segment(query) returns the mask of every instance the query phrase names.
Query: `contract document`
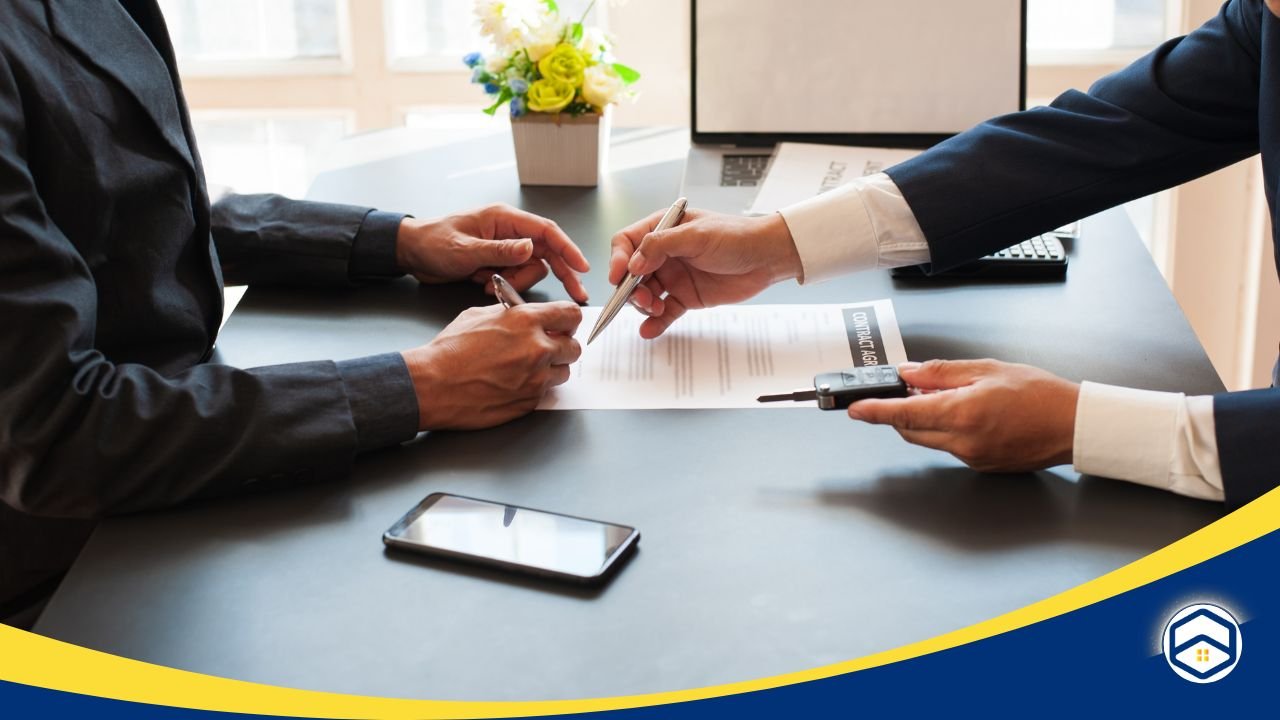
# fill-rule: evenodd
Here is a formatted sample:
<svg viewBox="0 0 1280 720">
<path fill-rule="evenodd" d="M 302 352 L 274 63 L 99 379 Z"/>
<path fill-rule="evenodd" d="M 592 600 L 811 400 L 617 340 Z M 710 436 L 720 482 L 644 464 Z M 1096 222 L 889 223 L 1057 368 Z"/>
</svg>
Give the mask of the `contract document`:
<svg viewBox="0 0 1280 720">
<path fill-rule="evenodd" d="M 918 155 L 920 151 L 910 150 L 795 143 L 780 143 L 753 204 L 747 214 L 770 214 L 793 204 L 836 188 L 862 177 L 879 173 L 892 166 Z"/>
<path fill-rule="evenodd" d="M 758 395 L 811 387 L 815 374 L 858 366 L 897 364 L 907 360 L 891 300 L 878 300 L 848 305 L 744 305 L 689 311 L 656 340 L 641 340 L 638 329 L 645 316 L 628 306 L 589 347 L 585 341 L 602 308 L 583 307 L 583 320 L 576 337 L 584 346 L 583 356 L 571 368 L 570 380 L 550 391 L 539 406 L 540 410 L 601 409 L 741 408 L 814 407 L 810 404 L 756 403 Z"/>
</svg>

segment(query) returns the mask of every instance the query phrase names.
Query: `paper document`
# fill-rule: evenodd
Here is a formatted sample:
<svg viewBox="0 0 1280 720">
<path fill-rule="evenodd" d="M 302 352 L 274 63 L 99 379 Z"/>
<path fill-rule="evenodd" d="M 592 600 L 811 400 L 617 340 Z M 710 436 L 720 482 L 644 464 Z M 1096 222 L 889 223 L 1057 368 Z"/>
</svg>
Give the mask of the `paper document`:
<svg viewBox="0 0 1280 720">
<path fill-rule="evenodd" d="M 797 143 L 780 143 L 754 202 L 748 212 L 752 214 L 767 214 L 848 183 L 860 177 L 876 174 L 920 153 L 916 150 L 873 148 Z"/>
<path fill-rule="evenodd" d="M 585 349 L 580 360 L 572 366 L 570 380 L 549 392 L 538 408 L 543 410 L 614 409 L 813 407 L 785 403 L 757 404 L 758 395 L 810 388 L 815 374 L 857 366 L 897 364 L 907 360 L 891 300 L 876 301 L 849 305 L 745 305 L 690 311 L 656 340 L 641 340 L 638 329 L 645 316 L 627 306 L 589 347 L 585 341 L 602 308 L 583 308 L 584 319 L 576 336 Z"/>
<path fill-rule="evenodd" d="M 247 286 L 228 286 L 224 288 L 224 300 L 223 313 L 220 325 L 219 330 L 223 328 L 244 296 L 247 290 Z"/>
</svg>

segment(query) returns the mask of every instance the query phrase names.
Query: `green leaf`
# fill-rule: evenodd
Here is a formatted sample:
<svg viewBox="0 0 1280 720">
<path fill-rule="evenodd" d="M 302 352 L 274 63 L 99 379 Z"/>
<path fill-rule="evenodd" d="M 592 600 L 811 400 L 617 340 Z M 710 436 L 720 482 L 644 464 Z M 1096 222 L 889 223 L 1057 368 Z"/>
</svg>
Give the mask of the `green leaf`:
<svg viewBox="0 0 1280 720">
<path fill-rule="evenodd" d="M 543 3 L 547 8 L 549 12 L 554 14 L 558 14 L 558 6 L 556 0 L 542 0 Z"/>
<path fill-rule="evenodd" d="M 613 63 L 611 67 L 625 84 L 629 85 L 639 80 L 641 76 L 639 72 L 627 66 L 620 63 Z"/>
<path fill-rule="evenodd" d="M 485 113 L 492 116 L 504 104 L 512 100 L 513 94 L 509 87 L 503 87 L 496 101 L 489 107 L 483 110 Z"/>
<path fill-rule="evenodd" d="M 571 34 L 572 42 L 575 44 L 579 43 L 582 39 L 584 31 L 583 26 L 581 22 L 576 22 L 571 25 Z"/>
</svg>

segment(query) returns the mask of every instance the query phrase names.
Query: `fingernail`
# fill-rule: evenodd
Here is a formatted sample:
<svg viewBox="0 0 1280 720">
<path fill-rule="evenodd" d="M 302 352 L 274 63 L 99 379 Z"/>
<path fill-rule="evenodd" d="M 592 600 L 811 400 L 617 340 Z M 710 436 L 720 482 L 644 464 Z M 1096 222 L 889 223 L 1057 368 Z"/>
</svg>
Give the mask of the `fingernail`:
<svg viewBox="0 0 1280 720">
<path fill-rule="evenodd" d="M 860 420 L 864 419 L 862 414 L 855 404 L 849 406 L 848 410 L 848 414 L 851 419 Z"/>
<path fill-rule="evenodd" d="M 644 256 L 638 251 L 633 254 L 628 264 L 628 271 L 633 274 L 637 274 L 637 270 L 642 267 L 645 261 Z"/>
<path fill-rule="evenodd" d="M 922 363 L 912 361 L 909 361 L 898 364 L 898 371 L 913 371 L 919 369 L 922 365 Z"/>
</svg>

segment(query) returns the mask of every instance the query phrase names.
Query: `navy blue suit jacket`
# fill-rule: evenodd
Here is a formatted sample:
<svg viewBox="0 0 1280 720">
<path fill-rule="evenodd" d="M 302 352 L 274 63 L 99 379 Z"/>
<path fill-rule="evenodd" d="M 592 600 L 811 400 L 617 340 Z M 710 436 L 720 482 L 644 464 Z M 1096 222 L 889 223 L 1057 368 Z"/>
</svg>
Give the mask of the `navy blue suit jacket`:
<svg viewBox="0 0 1280 720">
<path fill-rule="evenodd" d="M 6 0 L 0 4 L 0 619 L 39 598 L 69 564 L 96 517 L 175 504 L 187 499 L 345 476 L 358 451 L 410 439 L 417 431 L 417 401 L 399 354 L 241 369 L 207 362 L 220 324 L 223 274 L 232 283 L 350 285 L 353 280 L 398 274 L 394 261 L 395 235 L 401 216 L 360 207 L 296 201 L 270 195 L 232 196 L 211 206 L 167 31 L 155 0 Z"/>
<path fill-rule="evenodd" d="M 1272 209 L 1273 241 L 1280 222 L 1275 215 L 1280 147 L 1280 22 L 1260 0 L 1229 0 L 1215 18 L 1187 36 L 1168 41 L 1127 68 L 1097 82 L 1087 94 L 1070 90 L 1047 107 L 996 117 L 888 171 L 911 207 L 929 243 L 933 269 L 942 270 L 1007 246 L 1014 241 L 1201 176 L 1261 152 L 1267 197 Z M 1280 419 L 1280 388 L 1220 394 L 1214 397 L 1216 436 L 1228 506 L 1240 506 L 1280 484 L 1280 444 L 1276 426 Z"/>
</svg>

